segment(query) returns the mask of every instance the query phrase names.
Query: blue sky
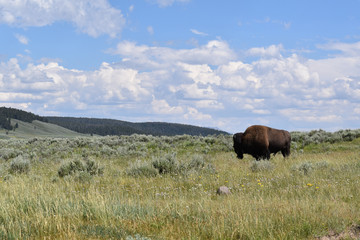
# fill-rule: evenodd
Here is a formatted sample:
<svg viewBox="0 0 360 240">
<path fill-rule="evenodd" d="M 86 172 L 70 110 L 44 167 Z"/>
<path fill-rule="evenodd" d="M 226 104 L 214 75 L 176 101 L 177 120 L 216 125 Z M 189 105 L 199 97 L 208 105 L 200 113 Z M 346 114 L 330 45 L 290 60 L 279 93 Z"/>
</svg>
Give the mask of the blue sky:
<svg viewBox="0 0 360 240">
<path fill-rule="evenodd" d="M 182 0 L 77 0 L 52 0 L 0 1 L 0 105 L 17 108 L 43 115 L 110 118 L 137 122 L 152 121 L 175 122 L 222 129 L 231 133 L 242 131 L 250 125 L 259 124 L 290 130 L 324 129 L 330 131 L 348 128 L 359 128 L 360 112 L 360 27 L 360 0 L 336 1 L 328 0 L 308 1 L 252 1 L 230 0 L 226 1 Z"/>
</svg>

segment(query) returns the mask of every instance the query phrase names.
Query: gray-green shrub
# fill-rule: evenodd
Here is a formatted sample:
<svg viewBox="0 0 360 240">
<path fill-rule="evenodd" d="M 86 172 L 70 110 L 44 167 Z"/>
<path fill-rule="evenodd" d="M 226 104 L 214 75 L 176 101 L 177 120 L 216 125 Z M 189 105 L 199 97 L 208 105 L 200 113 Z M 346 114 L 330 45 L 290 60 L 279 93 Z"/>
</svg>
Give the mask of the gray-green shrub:
<svg viewBox="0 0 360 240">
<path fill-rule="evenodd" d="M 137 177 L 141 176 L 152 177 L 158 175 L 158 170 L 154 168 L 152 164 L 138 160 L 136 162 L 132 163 L 128 169 L 126 170 L 126 174 L 130 176 Z"/>
<path fill-rule="evenodd" d="M 19 173 L 28 173 L 30 170 L 30 160 L 25 157 L 21 155 L 19 155 L 19 156 L 15 158 L 11 161 L 10 166 L 9 172 L 12 174 Z"/>
<path fill-rule="evenodd" d="M 204 156 L 205 155 L 195 154 L 192 157 L 191 161 L 186 165 L 186 171 L 190 171 L 192 170 L 200 172 L 206 172 L 215 173 L 215 169 L 213 165 L 212 164 L 207 162 Z"/>
<path fill-rule="evenodd" d="M 79 159 L 74 159 L 76 160 L 68 161 L 62 164 L 58 170 L 58 173 L 59 177 L 63 177 L 67 176 L 72 175 L 79 172 L 85 172 L 92 176 L 93 175 L 102 175 L 104 172 L 104 167 L 101 166 L 93 160 L 89 159 L 86 159 L 83 161 Z"/>
<path fill-rule="evenodd" d="M 313 130 L 309 132 L 301 132 L 297 131 L 291 132 L 292 143 L 293 142 L 301 143 L 303 147 L 310 144 L 317 144 L 325 142 L 332 143 L 344 141 L 351 141 L 355 139 L 360 137 L 360 129 L 350 130 L 349 129 L 345 130 L 341 130 L 334 132 L 327 132 L 321 129 L 319 130 Z"/>
<path fill-rule="evenodd" d="M 180 165 L 176 158 L 176 154 L 172 153 L 174 154 L 167 154 L 153 159 L 152 164 L 153 167 L 158 170 L 159 174 L 178 173 L 181 168 L 180 169 Z"/>
<path fill-rule="evenodd" d="M 298 165 L 294 165 L 292 168 L 293 171 L 303 173 L 301 174 L 307 175 L 311 173 L 314 168 L 313 163 L 309 162 L 305 162 L 303 163 L 302 163 Z"/>
<path fill-rule="evenodd" d="M 250 166 L 250 170 L 253 172 L 269 171 L 274 169 L 273 165 L 270 161 L 266 160 L 262 160 L 260 161 L 255 161 L 251 162 Z"/>
<path fill-rule="evenodd" d="M 205 172 L 214 173 L 215 169 L 211 163 L 206 162 L 204 155 L 194 154 L 190 162 L 179 162 L 176 157 L 176 154 L 167 154 L 157 157 L 153 158 L 152 162 L 145 162 L 138 160 L 130 165 L 130 167 L 126 170 L 126 174 L 132 176 L 136 177 L 141 176 L 147 176 L 151 177 L 155 176 L 159 174 L 181 174 L 186 175 L 192 172 Z"/>
</svg>

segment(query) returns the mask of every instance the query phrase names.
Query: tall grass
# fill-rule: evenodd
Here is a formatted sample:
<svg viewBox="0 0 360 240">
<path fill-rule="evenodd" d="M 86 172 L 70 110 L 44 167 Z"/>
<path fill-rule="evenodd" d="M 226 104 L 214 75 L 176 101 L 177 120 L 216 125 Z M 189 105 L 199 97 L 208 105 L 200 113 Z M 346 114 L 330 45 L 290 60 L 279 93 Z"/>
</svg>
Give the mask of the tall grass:
<svg viewBox="0 0 360 240">
<path fill-rule="evenodd" d="M 17 149 L 16 155 L 6 153 L 0 162 L 0 239 L 311 239 L 335 232 L 340 232 L 352 225 L 360 225 L 360 187 L 360 158 L 359 151 L 360 139 L 328 145 L 326 151 L 319 145 L 307 145 L 302 153 L 295 151 L 289 159 L 283 159 L 279 154 L 268 161 L 255 162 L 252 157 L 246 155 L 243 160 L 238 160 L 231 148 L 231 137 L 192 137 L 188 136 L 166 137 L 135 136 L 124 137 L 80 138 L 71 140 L 63 139 L 12 140 L 1 142 L 0 149 Z M 79 181 L 73 177 L 58 177 L 59 169 L 66 169 L 68 163 L 79 159 L 92 159 L 92 166 L 102 169 L 102 174 L 94 174 Z M 11 173 L 11 164 L 19 155 L 31 162 L 27 174 Z M 225 196 L 216 196 L 216 189 L 223 185 L 227 186 L 232 194 Z M 86 172 L 86 161 L 81 160 L 75 173 Z M 169 169 L 160 173 L 159 166 Z"/>
</svg>

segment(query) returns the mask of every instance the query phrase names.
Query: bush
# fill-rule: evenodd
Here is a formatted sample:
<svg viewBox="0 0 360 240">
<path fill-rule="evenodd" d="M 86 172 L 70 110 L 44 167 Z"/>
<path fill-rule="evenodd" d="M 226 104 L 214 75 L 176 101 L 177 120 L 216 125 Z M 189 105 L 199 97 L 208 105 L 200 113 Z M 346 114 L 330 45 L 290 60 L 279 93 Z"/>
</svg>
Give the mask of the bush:
<svg viewBox="0 0 360 240">
<path fill-rule="evenodd" d="M 207 163 L 205 159 L 204 160 L 204 155 L 202 155 L 196 154 L 192 156 L 192 159 L 186 167 L 186 171 L 190 171 L 192 170 L 206 172 L 214 173 L 215 171 L 215 169 L 211 163 Z"/>
<path fill-rule="evenodd" d="M 85 161 L 85 166 L 86 172 L 90 174 L 91 175 L 103 175 L 104 171 L 104 167 L 99 165 L 98 163 L 91 159 L 86 158 Z"/>
<path fill-rule="evenodd" d="M 176 154 L 169 154 L 153 159 L 152 164 L 153 167 L 158 170 L 159 174 L 178 173 L 180 169 L 180 166 L 176 158 Z"/>
<path fill-rule="evenodd" d="M 298 165 L 293 166 L 291 170 L 299 172 L 305 175 L 311 174 L 310 173 L 314 170 L 320 170 L 329 168 L 330 164 L 326 161 L 322 161 L 314 163 L 310 162 L 305 162 Z"/>
<path fill-rule="evenodd" d="M 151 164 L 144 162 L 138 160 L 134 163 L 126 170 L 126 174 L 135 177 L 141 176 L 152 177 L 158 175 L 158 170 L 154 168 Z"/>
<path fill-rule="evenodd" d="M 360 137 L 360 129 L 352 130 L 340 130 L 336 132 L 327 132 L 323 130 L 319 129 L 321 130 L 313 130 L 309 132 L 291 132 L 292 143 L 293 142 L 302 143 L 303 147 L 310 144 L 317 144 L 326 142 L 330 143 L 334 143 L 344 141 L 351 141 L 355 139 Z"/>
<path fill-rule="evenodd" d="M 8 159 L 14 158 L 20 155 L 21 153 L 21 151 L 17 149 L 9 148 L 3 148 L 2 150 L 1 148 L 0 157 L 3 158 L 5 160 L 10 160 Z"/>
<path fill-rule="evenodd" d="M 196 155 L 193 155 L 192 159 L 188 165 L 188 169 L 200 169 L 204 168 L 206 164 L 204 159 L 202 155 L 194 154 Z"/>
<path fill-rule="evenodd" d="M 85 159 L 85 161 L 79 160 L 81 159 L 77 159 L 75 160 L 66 162 L 62 164 L 58 170 L 58 175 L 61 177 L 70 176 L 68 175 L 73 175 L 80 172 L 85 172 L 92 176 L 93 175 L 102 175 L 104 171 L 104 168 L 102 167 L 97 163 L 93 160 Z"/>
<path fill-rule="evenodd" d="M 58 175 L 61 177 L 66 177 L 64 176 L 72 175 L 76 172 L 80 171 L 84 171 L 85 169 L 84 165 L 82 161 L 78 159 L 71 161 L 62 164 L 58 170 Z"/>
<path fill-rule="evenodd" d="M 19 173 L 28 173 L 30 170 L 30 160 L 26 158 L 25 158 L 21 155 L 11 161 L 10 166 L 9 172 L 12 174 Z"/>
<path fill-rule="evenodd" d="M 312 163 L 310 162 L 305 162 L 303 163 L 302 163 L 298 165 L 293 166 L 292 169 L 294 171 L 295 171 L 305 174 L 303 175 L 307 175 L 312 172 L 313 168 L 314 168 Z"/>
<path fill-rule="evenodd" d="M 273 169 L 273 165 L 270 161 L 266 160 L 262 160 L 260 161 L 253 161 L 250 166 L 250 170 L 253 172 L 268 171 L 272 170 Z"/>
<path fill-rule="evenodd" d="M 183 174 L 185 175 L 192 171 L 197 171 L 214 173 L 215 169 L 211 163 L 206 162 L 203 155 L 196 154 L 192 156 L 191 162 L 185 163 L 180 163 L 176 158 L 176 154 L 167 154 L 162 156 L 154 158 L 151 163 L 143 162 L 139 160 L 135 162 L 126 170 L 126 174 L 132 176 L 136 177 L 141 176 L 153 177 L 159 174 Z"/>
<path fill-rule="evenodd" d="M 317 169 L 326 169 L 331 165 L 326 161 L 320 161 L 322 162 L 317 162 L 314 164 L 314 168 Z"/>
</svg>

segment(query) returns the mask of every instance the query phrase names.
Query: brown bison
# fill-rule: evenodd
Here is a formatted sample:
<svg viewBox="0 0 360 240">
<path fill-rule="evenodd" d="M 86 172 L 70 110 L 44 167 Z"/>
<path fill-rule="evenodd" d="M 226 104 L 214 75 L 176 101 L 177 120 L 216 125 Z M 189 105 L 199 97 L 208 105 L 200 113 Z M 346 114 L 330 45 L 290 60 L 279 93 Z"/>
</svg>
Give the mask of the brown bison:
<svg viewBox="0 0 360 240">
<path fill-rule="evenodd" d="M 237 133 L 233 135 L 234 149 L 238 158 L 243 159 L 243 154 L 249 154 L 253 156 L 256 160 L 265 159 L 270 159 L 270 154 L 273 153 L 275 154 L 280 151 L 284 157 L 290 156 L 290 151 L 291 137 L 289 132 L 285 130 L 280 130 L 264 126 L 258 125 L 254 125 L 249 127 L 248 127 L 244 133 Z"/>
</svg>

